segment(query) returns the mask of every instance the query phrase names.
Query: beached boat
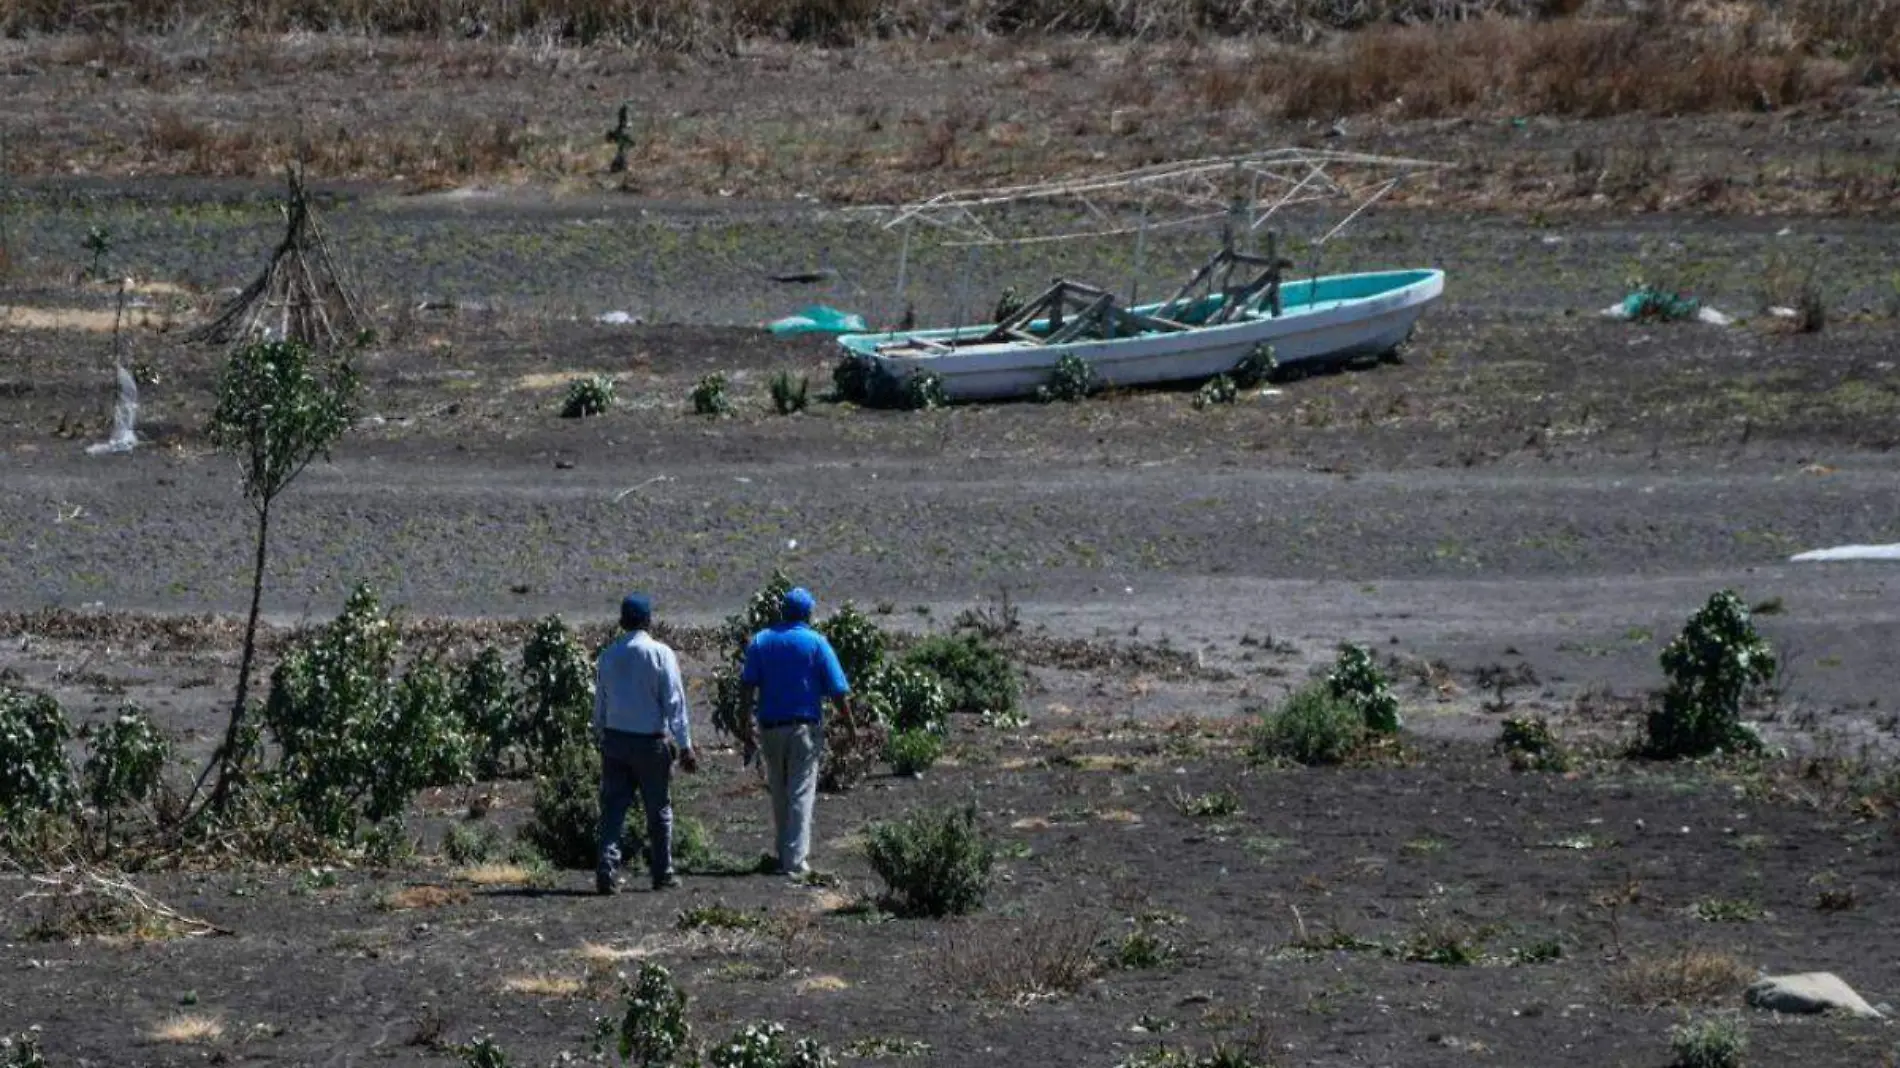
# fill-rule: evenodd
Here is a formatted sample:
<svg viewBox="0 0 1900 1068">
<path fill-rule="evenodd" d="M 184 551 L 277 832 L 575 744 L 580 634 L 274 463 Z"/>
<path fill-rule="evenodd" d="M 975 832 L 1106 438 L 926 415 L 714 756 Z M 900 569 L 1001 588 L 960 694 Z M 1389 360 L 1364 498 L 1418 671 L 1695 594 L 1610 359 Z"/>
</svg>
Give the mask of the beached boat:
<svg viewBox="0 0 1900 1068">
<path fill-rule="evenodd" d="M 1136 282 L 1150 231 L 1216 221 L 1221 225 L 1219 250 L 1167 300 L 1128 306 L 1103 287 L 1060 278 L 1027 303 L 999 309 L 988 324 L 846 333 L 838 338 L 847 358 L 898 397 L 921 375 L 934 379 L 930 393 L 952 402 L 1034 396 L 1064 363 L 1082 362 L 1096 387 L 1128 387 L 1209 379 L 1266 356 L 1287 369 L 1391 353 L 1404 344 L 1422 314 L 1444 292 L 1445 274 L 1432 268 L 1321 275 L 1316 268 L 1328 241 L 1409 175 L 1441 166 L 1428 162 L 1346 153 L 1276 150 L 1251 155 L 1156 166 L 1112 175 L 1006 189 L 947 194 L 895 211 L 886 227 L 905 227 L 897 290 L 904 295 L 912 228 L 920 224 L 948 236 L 948 246 L 970 248 L 1134 236 Z M 1295 262 L 1282 256 L 1280 231 L 1267 228 L 1264 255 L 1242 250 L 1242 241 L 1295 206 L 1345 200 L 1351 210 L 1303 248 L 1311 262 L 1295 276 Z M 1013 235 L 998 225 L 1021 219 L 1023 206 L 1056 206 L 1079 203 L 1068 228 Z M 1156 211 L 1170 202 L 1184 210 L 1173 218 Z"/>
</svg>

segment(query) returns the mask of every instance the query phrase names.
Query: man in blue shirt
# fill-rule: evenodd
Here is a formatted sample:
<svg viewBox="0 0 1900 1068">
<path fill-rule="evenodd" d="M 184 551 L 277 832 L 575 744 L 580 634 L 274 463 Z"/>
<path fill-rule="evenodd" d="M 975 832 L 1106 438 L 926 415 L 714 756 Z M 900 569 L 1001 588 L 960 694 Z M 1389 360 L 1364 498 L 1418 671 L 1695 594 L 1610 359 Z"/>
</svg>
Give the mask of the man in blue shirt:
<svg viewBox="0 0 1900 1068">
<path fill-rule="evenodd" d="M 746 649 L 740 680 L 752 700 L 772 802 L 779 873 L 796 878 L 806 876 L 813 810 L 823 746 L 823 707 L 827 700 L 850 722 L 849 683 L 829 642 L 809 625 L 816 601 L 803 587 L 789 590 L 781 605 L 781 621 L 754 636 Z"/>
<path fill-rule="evenodd" d="M 671 856 L 672 820 L 670 781 L 675 758 L 686 772 L 696 771 L 698 764 L 691 742 L 687 703 L 675 652 L 648 634 L 652 611 L 649 598 L 635 592 L 623 600 L 620 615 L 621 634 L 604 648 L 598 657 L 593 732 L 602 757 L 597 891 L 605 896 L 616 892 L 622 830 L 637 790 L 646 814 L 649 871 L 655 891 L 678 885 Z"/>
</svg>

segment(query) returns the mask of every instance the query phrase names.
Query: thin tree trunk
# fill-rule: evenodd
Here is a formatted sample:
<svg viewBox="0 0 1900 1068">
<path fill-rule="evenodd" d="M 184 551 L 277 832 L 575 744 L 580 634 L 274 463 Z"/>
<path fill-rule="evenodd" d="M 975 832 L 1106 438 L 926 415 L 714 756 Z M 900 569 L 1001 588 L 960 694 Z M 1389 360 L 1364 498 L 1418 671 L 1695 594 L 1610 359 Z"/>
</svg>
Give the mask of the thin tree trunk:
<svg viewBox="0 0 1900 1068">
<path fill-rule="evenodd" d="M 193 790 L 193 800 L 202 791 L 206 777 L 215 769 L 218 776 L 212 793 L 205 803 L 205 810 L 217 811 L 227 803 L 231 784 L 235 774 L 234 762 L 239 755 L 236 751 L 247 708 L 266 563 L 270 512 L 270 503 L 267 498 L 260 508 L 251 600 L 235 698 L 224 739 Z"/>
</svg>

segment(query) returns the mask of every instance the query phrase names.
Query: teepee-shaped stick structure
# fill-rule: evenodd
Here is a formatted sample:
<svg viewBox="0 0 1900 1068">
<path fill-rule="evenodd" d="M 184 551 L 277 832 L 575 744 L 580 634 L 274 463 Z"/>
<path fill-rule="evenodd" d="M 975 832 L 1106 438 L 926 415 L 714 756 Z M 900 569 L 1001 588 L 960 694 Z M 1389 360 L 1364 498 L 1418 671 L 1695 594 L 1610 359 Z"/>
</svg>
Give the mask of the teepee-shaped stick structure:
<svg viewBox="0 0 1900 1068">
<path fill-rule="evenodd" d="M 367 321 L 331 255 L 314 208 L 307 196 L 299 167 L 288 169 L 289 196 L 283 208 L 287 230 L 264 272 L 213 319 L 190 336 L 193 341 L 226 344 L 260 338 L 299 341 L 318 349 L 332 349 L 355 343 L 368 329 Z"/>
</svg>

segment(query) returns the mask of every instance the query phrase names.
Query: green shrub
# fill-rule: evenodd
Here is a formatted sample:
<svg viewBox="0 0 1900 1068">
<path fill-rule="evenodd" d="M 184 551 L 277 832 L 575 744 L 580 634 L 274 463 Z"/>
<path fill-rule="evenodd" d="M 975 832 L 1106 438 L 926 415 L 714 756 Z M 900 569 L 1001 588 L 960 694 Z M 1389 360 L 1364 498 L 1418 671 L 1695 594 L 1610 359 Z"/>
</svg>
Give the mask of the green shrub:
<svg viewBox="0 0 1900 1068">
<path fill-rule="evenodd" d="M 1359 709 L 1324 685 L 1310 685 L 1290 694 L 1281 706 L 1264 716 L 1257 730 L 1254 744 L 1257 755 L 1269 759 L 1286 760 L 1305 765 L 1328 765 L 1341 763 L 1350 758 L 1365 742 L 1367 735 L 1366 723 Z"/>
<path fill-rule="evenodd" d="M 932 371 L 919 371 L 914 373 L 905 381 L 903 389 L 904 406 L 911 410 L 931 410 L 946 407 L 949 402 L 941 375 Z"/>
<path fill-rule="evenodd" d="M 817 628 L 833 647 L 847 678 L 854 687 L 863 685 L 884 662 L 887 643 L 885 635 L 870 618 L 852 603 L 847 601 Z"/>
<path fill-rule="evenodd" d="M 708 1061 L 712 1068 L 835 1068 L 835 1060 L 829 1050 L 812 1039 L 787 1040 L 784 1026 L 777 1023 L 749 1025 L 710 1051 Z"/>
<path fill-rule="evenodd" d="M 683 910 L 677 915 L 676 926 L 683 931 L 704 929 L 727 930 L 752 930 L 764 927 L 765 920 L 760 916 L 716 902 L 695 906 Z"/>
<path fill-rule="evenodd" d="M 623 1008 L 619 1020 L 600 1020 L 605 1037 L 612 1037 L 622 1063 L 643 1068 L 656 1068 L 670 1064 L 689 1048 L 691 1030 L 686 1018 L 687 997 L 663 966 L 650 962 L 641 962 L 636 978 L 622 981 Z"/>
<path fill-rule="evenodd" d="M 1206 381 L 1195 393 L 1191 405 L 1197 410 L 1203 410 L 1211 405 L 1222 404 L 1231 405 L 1237 401 L 1239 391 L 1234 380 L 1225 374 L 1220 374 Z"/>
<path fill-rule="evenodd" d="M 858 706 L 870 719 L 895 731 L 925 731 L 941 735 L 947 728 L 947 717 L 951 709 L 949 692 L 937 675 L 927 669 L 887 663 L 875 671 L 863 685 Z"/>
<path fill-rule="evenodd" d="M 519 836 L 557 869 L 592 870 L 598 862 L 600 756 L 590 744 L 577 743 L 560 750 L 536 772 L 530 818 L 520 827 Z M 630 812 L 629 827 L 636 821 Z"/>
<path fill-rule="evenodd" d="M 531 769 L 539 770 L 555 755 L 590 738 L 595 684 L 591 662 L 567 626 L 558 615 L 550 615 L 537 622 L 523 650 L 524 719 L 516 728 Z"/>
<path fill-rule="evenodd" d="M 1255 389 L 1267 383 L 1277 373 L 1278 367 L 1276 356 L 1271 346 L 1263 342 L 1255 345 L 1236 365 L 1229 375 L 1232 382 L 1240 390 Z"/>
<path fill-rule="evenodd" d="M 1098 384 L 1094 370 L 1086 361 L 1073 353 L 1067 353 L 1060 357 L 1052 370 L 1046 384 L 1038 388 L 1036 395 L 1039 401 L 1048 402 L 1052 401 L 1077 402 L 1087 399 L 1096 389 Z"/>
<path fill-rule="evenodd" d="M 884 905 L 893 912 L 907 916 L 938 917 L 968 913 L 981 906 L 990 886 L 995 853 L 977 823 L 974 807 L 957 810 L 914 812 L 893 823 L 876 823 L 870 828 L 867 854 L 872 868 L 885 884 Z"/>
<path fill-rule="evenodd" d="M 456 1053 L 467 1068 L 510 1068 L 510 1061 L 504 1049 L 493 1039 L 492 1035 L 479 1035 L 466 1044 L 455 1048 Z"/>
<path fill-rule="evenodd" d="M 1703 756 L 1719 752 L 1750 752 L 1760 749 L 1760 738 L 1740 720 L 1743 702 L 1773 678 L 1777 664 L 1771 645 L 1755 631 L 1748 608 L 1732 591 L 1724 590 L 1712 596 L 1662 652 L 1659 660 L 1668 680 L 1659 703 L 1649 714 L 1644 752 L 1660 759 Z"/>
<path fill-rule="evenodd" d="M 839 399 L 859 404 L 869 404 L 873 399 L 873 384 L 881 373 L 875 361 L 870 357 L 848 352 L 834 367 L 832 374 L 834 389 Z"/>
<path fill-rule="evenodd" d="M 455 865 L 477 865 L 496 860 L 506 855 L 507 851 L 501 829 L 494 824 L 483 822 L 465 822 L 451 825 L 444 836 L 441 848 L 443 858 Z"/>
<path fill-rule="evenodd" d="M 173 746 L 139 709 L 129 708 L 121 711 L 114 721 L 94 735 L 83 773 L 87 800 L 97 809 L 108 812 L 141 805 L 149 800 L 162 781 L 163 771 L 173 752 Z"/>
<path fill-rule="evenodd" d="M 602 415 L 613 406 L 615 392 L 614 380 L 606 375 L 594 375 L 572 381 L 567 389 L 560 414 L 564 418 L 581 418 Z"/>
<path fill-rule="evenodd" d="M 57 701 L 46 695 L 35 695 L 0 684 L 0 829 L 19 830 L 41 817 L 69 812 L 77 793 L 64 745 L 72 733 L 68 720 Z"/>
<path fill-rule="evenodd" d="M 706 416 L 723 416 L 731 413 L 732 405 L 727 393 L 727 379 L 723 373 L 715 372 L 702 377 L 691 392 L 691 400 L 695 414 Z"/>
<path fill-rule="evenodd" d="M 1670 1038 L 1674 1058 L 1671 1068 L 1741 1068 L 1748 1046 L 1746 1027 L 1738 1017 L 1732 1014 L 1721 1014 L 1690 1021 L 1671 1029 Z"/>
<path fill-rule="evenodd" d="M 466 748 L 453 714 L 444 674 L 432 660 L 420 661 L 399 682 L 394 674 L 401 640 L 368 586 L 355 588 L 338 618 L 287 654 L 274 672 L 262 722 L 280 749 L 271 777 L 305 829 L 327 841 L 354 842 L 360 821 L 376 823 L 399 816 L 419 789 L 459 781 L 466 773 Z"/>
<path fill-rule="evenodd" d="M 1327 686 L 1335 696 L 1347 702 L 1359 711 L 1367 729 L 1378 734 L 1394 734 L 1401 729 L 1397 697 L 1391 693 L 1388 679 L 1378 668 L 1367 648 L 1353 644 L 1345 644 L 1340 647 L 1335 664 L 1326 677 Z"/>
<path fill-rule="evenodd" d="M 42 1053 L 37 1031 L 30 1030 L 13 1035 L 0 1037 L 0 1068 L 46 1068 L 46 1062 Z"/>
<path fill-rule="evenodd" d="M 403 819 L 398 814 L 373 825 L 363 836 L 363 856 L 370 865 L 380 868 L 394 868 L 406 866 L 414 860 L 419 851 L 420 843 L 416 837 L 410 834 Z"/>
<path fill-rule="evenodd" d="M 1509 759 L 1513 769 L 1558 772 L 1568 771 L 1572 765 L 1572 757 L 1543 717 L 1513 718 L 1504 720 L 1496 745 Z"/>
<path fill-rule="evenodd" d="M 902 662 L 909 667 L 926 669 L 941 679 L 947 691 L 952 712 L 995 717 L 1007 715 L 1015 709 L 1020 695 L 1019 675 L 1000 646 L 976 634 L 965 633 L 930 637 L 920 640 L 907 651 Z"/>
<path fill-rule="evenodd" d="M 463 667 L 454 701 L 463 734 L 469 741 L 471 772 L 478 780 L 488 781 L 501 777 L 509 770 L 510 752 L 516 741 L 517 709 L 522 699 L 510 678 L 502 653 L 493 646 L 487 646 Z"/>
<path fill-rule="evenodd" d="M 891 763 L 896 774 L 907 776 L 916 776 L 934 766 L 941 756 L 943 748 L 942 738 L 938 734 L 925 730 L 896 731 L 890 735 L 886 747 L 886 757 Z"/>
<path fill-rule="evenodd" d="M 1175 947 L 1162 935 L 1153 930 L 1150 924 L 1142 923 L 1116 943 L 1110 962 L 1114 967 L 1125 970 L 1143 970 L 1161 967 L 1173 960 L 1176 954 Z"/>
<path fill-rule="evenodd" d="M 790 415 L 806 410 L 808 402 L 809 378 L 802 376 L 794 379 L 788 371 L 779 371 L 770 381 L 770 394 L 775 411 L 781 415 Z"/>
</svg>

